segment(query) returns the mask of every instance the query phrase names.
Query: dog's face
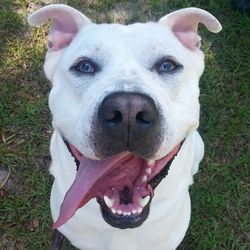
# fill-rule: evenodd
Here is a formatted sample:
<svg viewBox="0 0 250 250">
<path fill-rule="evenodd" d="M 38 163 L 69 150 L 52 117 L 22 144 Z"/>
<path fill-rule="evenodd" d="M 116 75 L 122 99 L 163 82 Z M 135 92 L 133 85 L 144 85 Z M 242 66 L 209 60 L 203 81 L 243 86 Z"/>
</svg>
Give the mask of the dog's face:
<svg viewBox="0 0 250 250">
<path fill-rule="evenodd" d="M 53 25 L 49 40 L 49 49 L 44 66 L 46 74 L 52 83 L 52 88 L 48 102 L 53 115 L 53 125 L 60 133 L 79 168 L 75 181 L 66 195 L 61 208 L 61 214 L 57 222 L 56 227 L 66 222 L 75 212 L 80 207 L 95 196 L 100 204 L 104 219 L 113 226 L 123 228 L 139 226 L 147 218 L 154 188 L 161 181 L 168 166 L 178 152 L 187 135 L 198 127 L 199 119 L 199 93 L 198 82 L 204 67 L 204 57 L 199 48 L 199 37 L 196 32 L 197 24 L 202 21 L 213 33 L 221 30 L 218 21 L 207 12 L 193 8 L 178 11 L 164 17 L 157 23 L 135 24 L 126 26 L 117 24 L 93 24 L 83 15 L 70 7 L 62 5 L 50 5 L 32 15 L 29 22 L 36 24 L 52 17 Z"/>
<path fill-rule="evenodd" d="M 149 24 L 135 24 L 128 26 L 113 24 L 89 25 L 82 29 L 60 58 L 54 71 L 50 73 L 53 77 L 53 86 L 50 96 L 50 106 L 53 116 L 53 124 L 62 134 L 71 143 L 85 156 L 92 159 L 103 159 L 125 151 L 129 151 L 147 159 L 159 159 L 163 157 L 185 138 L 189 131 L 197 127 L 199 118 L 198 87 L 198 81 L 203 69 L 203 55 L 199 52 L 193 56 L 164 25 L 153 23 Z M 127 127 L 131 127 L 129 132 Z"/>
</svg>

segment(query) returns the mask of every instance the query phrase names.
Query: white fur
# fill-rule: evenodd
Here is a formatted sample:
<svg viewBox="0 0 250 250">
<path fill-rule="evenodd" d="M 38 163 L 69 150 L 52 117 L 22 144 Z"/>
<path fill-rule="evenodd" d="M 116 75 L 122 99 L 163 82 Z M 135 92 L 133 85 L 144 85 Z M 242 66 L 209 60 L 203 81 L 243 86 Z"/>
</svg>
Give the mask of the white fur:
<svg viewBox="0 0 250 250">
<path fill-rule="evenodd" d="M 57 219 L 64 196 L 74 180 L 76 172 L 76 165 L 61 137 L 61 133 L 88 158 L 97 159 L 90 139 L 92 117 L 96 114 L 97 107 L 108 94 L 117 91 L 131 91 L 138 90 L 151 96 L 161 110 L 164 118 L 164 137 L 161 145 L 154 159 L 161 159 L 186 137 L 185 142 L 172 164 L 168 175 L 156 189 L 152 202 L 149 217 L 140 227 L 132 229 L 119 229 L 111 227 L 103 220 L 98 203 L 93 199 L 80 209 L 76 213 L 70 220 L 58 229 L 79 249 L 112 250 L 123 250 L 155 249 L 160 250 L 175 249 L 183 239 L 189 223 L 190 215 L 190 201 L 188 189 L 192 182 L 193 175 L 197 172 L 199 163 L 203 156 L 204 148 L 202 140 L 196 130 L 199 124 L 199 80 L 204 68 L 204 56 L 197 44 L 185 38 L 185 32 L 192 32 L 196 35 L 198 22 L 203 22 L 213 32 L 218 32 L 221 28 L 219 22 L 210 14 L 202 10 L 191 8 L 178 11 L 163 17 L 159 23 L 134 24 L 127 26 L 116 24 L 102 24 L 98 25 L 90 22 L 86 17 L 64 5 L 56 6 L 51 4 L 53 12 L 39 11 L 34 13 L 29 19 L 30 23 L 38 25 L 43 21 L 56 15 L 54 22 L 56 28 L 58 19 L 65 9 L 71 21 L 70 28 L 75 31 L 72 42 L 65 47 L 51 48 L 47 54 L 44 69 L 48 78 L 52 83 L 52 89 L 49 98 L 49 104 L 53 117 L 54 132 L 51 143 L 52 164 L 50 170 L 55 179 L 51 194 L 51 208 L 53 220 Z M 81 56 L 87 56 L 93 58 L 101 65 L 102 70 L 94 76 L 77 76 L 68 70 Z M 172 56 L 183 66 L 183 70 L 174 74 L 161 76 L 150 69 L 155 61 L 162 56 Z M 59 39 L 63 45 L 68 43 L 68 36 L 64 36 L 62 26 L 58 25 L 61 29 L 59 38 L 52 37 L 52 45 L 54 40 Z M 68 22 L 64 17 L 58 24 Z M 186 17 L 189 22 L 183 23 Z M 74 23 L 74 17 L 79 21 Z M 56 30 L 51 31 L 56 36 Z"/>
<path fill-rule="evenodd" d="M 190 199 L 188 191 L 189 184 L 192 184 L 192 176 L 196 173 L 198 165 L 203 156 L 204 150 L 203 142 L 197 131 L 195 131 L 189 134 L 178 155 L 172 164 L 168 175 L 155 190 L 155 194 L 151 205 L 149 217 L 140 227 L 132 229 L 121 229 L 113 228 L 104 221 L 101 215 L 98 203 L 94 200 L 92 200 L 76 212 L 75 216 L 70 219 L 67 223 L 58 229 L 71 241 L 71 243 L 80 249 L 115 250 L 138 250 L 142 249 L 149 250 L 155 249 L 160 250 L 171 250 L 176 248 L 183 238 L 187 229 L 190 218 Z M 51 150 L 52 160 L 51 173 L 55 178 L 51 195 L 51 209 L 54 222 L 59 214 L 59 209 L 65 194 L 68 189 L 73 182 L 76 173 L 74 159 L 68 154 L 68 150 L 63 142 L 59 133 L 55 130 L 51 142 Z"/>
<path fill-rule="evenodd" d="M 99 25 L 91 24 L 81 30 L 69 47 L 61 51 L 61 56 L 58 56 L 58 52 L 49 52 L 44 67 L 47 75 L 53 83 L 49 99 L 50 108 L 53 115 L 53 125 L 61 131 L 85 156 L 95 159 L 96 157 L 90 145 L 91 120 L 96 108 L 107 94 L 116 91 L 124 90 L 131 91 L 138 87 L 145 93 L 151 96 L 161 107 L 168 129 L 162 144 L 155 158 L 161 158 L 171 151 L 175 145 L 183 139 L 190 130 L 194 130 L 198 127 L 199 119 L 199 104 L 198 99 L 199 93 L 198 82 L 204 67 L 204 57 L 200 50 L 192 52 L 182 46 L 178 40 L 167 27 L 156 23 L 136 24 L 129 26 L 114 24 L 109 25 L 103 24 Z M 93 77 L 88 77 L 79 78 L 69 72 L 70 66 L 82 55 L 98 58 L 103 65 L 103 71 Z M 149 70 L 155 60 L 162 55 L 174 56 L 186 69 L 175 75 L 163 77 Z M 59 61 L 54 61 L 54 53 Z M 154 36 L 150 35 L 154 31 Z M 54 64 L 51 63 L 51 57 Z"/>
</svg>

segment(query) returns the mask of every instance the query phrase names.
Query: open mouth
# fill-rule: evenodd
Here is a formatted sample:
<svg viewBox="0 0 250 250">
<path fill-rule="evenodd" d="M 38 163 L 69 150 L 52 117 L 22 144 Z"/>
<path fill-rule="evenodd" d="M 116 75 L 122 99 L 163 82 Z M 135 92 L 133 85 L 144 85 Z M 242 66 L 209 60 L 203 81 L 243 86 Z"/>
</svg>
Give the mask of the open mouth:
<svg viewBox="0 0 250 250">
<path fill-rule="evenodd" d="M 84 156 L 71 144 L 64 140 L 69 151 L 74 158 L 78 169 L 75 180 L 67 192 L 61 205 L 59 217 L 52 228 L 58 228 L 69 220 L 75 213 L 75 212 L 93 198 L 96 198 L 100 206 L 104 220 L 113 227 L 122 228 L 132 228 L 140 226 L 148 217 L 151 201 L 154 195 L 154 189 L 168 173 L 169 168 L 172 162 L 179 151 L 183 142 L 176 145 L 172 151 L 160 160 L 147 160 L 141 157 L 128 152 L 121 153 L 107 159 L 98 161 L 89 159 Z"/>
</svg>

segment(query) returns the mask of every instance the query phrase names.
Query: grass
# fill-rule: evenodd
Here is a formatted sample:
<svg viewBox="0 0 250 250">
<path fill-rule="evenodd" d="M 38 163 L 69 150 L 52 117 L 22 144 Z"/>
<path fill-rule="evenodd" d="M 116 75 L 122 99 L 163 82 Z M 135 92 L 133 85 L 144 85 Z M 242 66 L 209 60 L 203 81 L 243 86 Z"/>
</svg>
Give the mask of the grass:
<svg viewBox="0 0 250 250">
<path fill-rule="evenodd" d="M 214 14 L 221 22 L 224 30 L 218 34 L 211 34 L 202 27 L 203 47 L 206 54 L 206 69 L 200 83 L 201 91 L 201 117 L 200 132 L 204 139 L 206 147 L 206 153 L 199 172 L 195 177 L 195 184 L 191 187 L 192 207 L 192 217 L 190 226 L 186 236 L 179 249 L 238 249 L 243 250 L 250 249 L 250 213 L 249 206 L 250 202 L 249 183 L 249 121 L 250 35 L 250 18 L 246 14 L 235 11 L 229 0 L 190 1 L 186 0 L 176 1 L 153 0 L 125 1 L 108 0 L 102 1 L 91 1 L 69 0 L 69 4 L 79 9 L 98 22 L 110 22 L 114 20 L 126 23 L 137 21 L 157 20 L 161 16 L 177 8 L 195 6 L 203 8 Z M 2 0 L 0 10 L 0 167 L 11 171 L 10 182 L 0 192 L 0 249 L 47 249 L 50 243 L 51 233 L 51 220 L 49 208 L 49 196 L 52 179 L 47 172 L 50 160 L 48 147 L 52 129 L 50 124 L 51 120 L 47 105 L 47 98 L 50 86 L 43 73 L 42 68 L 46 46 L 46 25 L 39 29 L 30 29 L 26 22 L 27 14 L 39 6 L 44 5 L 42 1 L 10 0 Z M 124 15 L 114 15 L 118 10 L 123 10 Z M 64 249 L 74 249 L 67 244 Z"/>
</svg>

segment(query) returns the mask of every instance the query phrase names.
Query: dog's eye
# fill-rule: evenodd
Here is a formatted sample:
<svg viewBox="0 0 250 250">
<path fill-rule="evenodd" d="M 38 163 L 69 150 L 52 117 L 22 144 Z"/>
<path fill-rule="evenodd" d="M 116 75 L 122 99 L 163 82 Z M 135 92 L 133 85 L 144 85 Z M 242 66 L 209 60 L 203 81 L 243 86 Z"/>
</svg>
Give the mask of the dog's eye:
<svg viewBox="0 0 250 250">
<path fill-rule="evenodd" d="M 164 61 L 160 66 L 159 65 L 158 72 L 163 73 L 171 71 L 175 69 L 176 69 L 177 66 L 172 62 L 168 61 Z"/>
<path fill-rule="evenodd" d="M 70 71 L 75 74 L 79 76 L 89 75 L 93 75 L 101 70 L 101 68 L 99 64 L 93 61 L 93 59 L 86 57 L 81 57 L 70 67 Z"/>
<path fill-rule="evenodd" d="M 93 65 L 94 64 L 88 61 L 81 61 L 75 66 L 75 70 L 81 73 L 87 74 L 91 74 L 95 73 L 95 66 Z"/>
<path fill-rule="evenodd" d="M 179 69 L 183 68 L 183 66 L 177 62 L 176 61 L 175 59 L 170 56 L 165 56 L 167 57 L 163 57 L 158 60 L 157 60 L 152 69 L 156 71 L 157 71 L 158 74 L 170 74 L 175 72 Z"/>
</svg>

